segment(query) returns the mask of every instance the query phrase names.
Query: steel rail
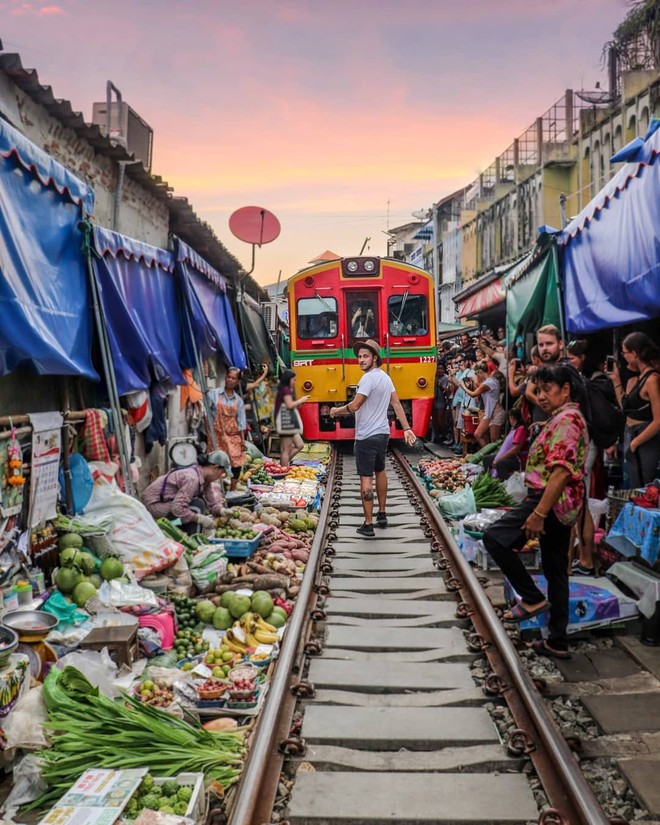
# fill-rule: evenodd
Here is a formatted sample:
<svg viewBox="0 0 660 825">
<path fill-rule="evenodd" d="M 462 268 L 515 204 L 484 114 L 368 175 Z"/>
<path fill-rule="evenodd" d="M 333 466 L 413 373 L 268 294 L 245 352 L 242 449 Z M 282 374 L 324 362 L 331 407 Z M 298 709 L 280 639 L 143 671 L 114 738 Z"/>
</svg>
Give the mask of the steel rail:
<svg viewBox="0 0 660 825">
<path fill-rule="evenodd" d="M 484 625 L 511 682 L 520 698 L 537 734 L 538 743 L 550 760 L 553 770 L 560 781 L 563 794 L 557 794 L 557 785 L 538 762 L 542 760 L 544 754 L 536 749 L 528 749 L 528 754 L 534 763 L 541 782 L 554 810 L 541 815 L 540 822 L 552 822 L 560 825 L 610 825 L 611 821 L 599 803 L 578 765 L 571 751 L 528 673 L 522 668 L 518 654 L 477 577 L 458 547 L 446 524 L 404 456 L 396 448 L 393 453 L 410 486 L 424 505 L 430 519 L 451 556 L 448 560 L 460 578 L 460 589 L 466 590 L 476 610 L 472 618 L 475 623 L 479 620 Z M 508 702 L 512 699 L 505 690 L 502 695 Z M 566 810 L 566 802 L 572 810 Z"/>
<path fill-rule="evenodd" d="M 268 763 L 277 751 L 275 741 L 280 721 L 281 710 L 285 702 L 301 639 L 310 621 L 309 609 L 320 568 L 323 547 L 328 527 L 337 465 L 337 455 L 333 452 L 326 483 L 325 493 L 319 516 L 319 524 L 311 546 L 310 555 L 293 611 L 287 622 L 287 628 L 264 707 L 258 721 L 238 787 L 234 806 L 229 817 L 229 825 L 262 825 L 253 821 L 259 802 L 260 790 L 264 785 Z"/>
</svg>

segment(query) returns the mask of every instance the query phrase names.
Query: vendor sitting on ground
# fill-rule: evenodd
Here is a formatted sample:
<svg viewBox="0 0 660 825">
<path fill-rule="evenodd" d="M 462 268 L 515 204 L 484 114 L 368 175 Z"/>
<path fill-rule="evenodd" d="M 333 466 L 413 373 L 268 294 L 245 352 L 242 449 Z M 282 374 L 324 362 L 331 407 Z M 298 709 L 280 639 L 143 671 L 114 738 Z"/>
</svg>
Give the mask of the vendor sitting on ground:
<svg viewBox="0 0 660 825">
<path fill-rule="evenodd" d="M 231 472 L 231 465 L 228 455 L 219 449 L 208 454 L 199 454 L 197 465 L 174 469 L 157 479 L 147 487 L 142 496 L 143 503 L 154 518 L 180 519 L 184 532 L 191 533 L 212 528 L 214 524 L 213 516 L 219 515 L 224 503 L 220 488 L 213 482 L 219 482 L 223 477 Z"/>
</svg>

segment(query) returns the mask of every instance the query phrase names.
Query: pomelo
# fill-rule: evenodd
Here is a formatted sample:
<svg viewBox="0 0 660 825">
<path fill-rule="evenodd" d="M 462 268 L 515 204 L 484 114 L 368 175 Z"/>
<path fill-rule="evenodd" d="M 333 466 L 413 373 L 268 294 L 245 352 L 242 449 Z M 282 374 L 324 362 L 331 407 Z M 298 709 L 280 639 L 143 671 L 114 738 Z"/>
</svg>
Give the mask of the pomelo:
<svg viewBox="0 0 660 825">
<path fill-rule="evenodd" d="M 55 577 L 55 584 L 60 591 L 65 594 L 70 594 L 82 579 L 81 575 L 78 570 L 71 567 L 61 567 L 58 571 Z"/>
<path fill-rule="evenodd" d="M 122 562 L 118 559 L 114 557 L 108 557 L 102 563 L 99 572 L 101 576 L 104 580 L 110 580 L 122 577 L 124 573 L 124 567 Z"/>
<path fill-rule="evenodd" d="M 273 601 L 270 595 L 264 591 L 259 591 L 253 594 L 251 601 L 252 610 L 261 616 L 262 618 L 267 619 L 273 611 Z"/>
<path fill-rule="evenodd" d="M 282 617 L 280 613 L 273 611 L 267 619 L 268 623 L 278 629 L 284 626 L 286 619 Z"/>
<path fill-rule="evenodd" d="M 222 630 L 228 630 L 232 625 L 234 620 L 229 610 L 223 607 L 217 607 L 214 612 L 212 622 L 215 629 Z"/>
<path fill-rule="evenodd" d="M 236 594 L 234 599 L 228 608 L 229 611 L 234 618 L 240 618 L 245 613 L 249 611 L 251 606 L 251 601 L 249 596 Z"/>
<path fill-rule="evenodd" d="M 93 573 L 96 565 L 94 557 L 89 552 L 83 551 L 77 551 L 73 560 L 74 565 L 78 567 L 85 575 L 89 575 Z"/>
<path fill-rule="evenodd" d="M 58 549 L 61 551 L 68 547 L 72 547 L 79 550 L 83 545 L 83 539 L 78 533 L 66 533 L 61 536 L 58 542 Z"/>
<path fill-rule="evenodd" d="M 73 599 L 78 607 L 83 607 L 89 598 L 96 595 L 97 591 L 93 584 L 88 581 L 83 581 L 76 585 L 73 591 Z"/>
</svg>

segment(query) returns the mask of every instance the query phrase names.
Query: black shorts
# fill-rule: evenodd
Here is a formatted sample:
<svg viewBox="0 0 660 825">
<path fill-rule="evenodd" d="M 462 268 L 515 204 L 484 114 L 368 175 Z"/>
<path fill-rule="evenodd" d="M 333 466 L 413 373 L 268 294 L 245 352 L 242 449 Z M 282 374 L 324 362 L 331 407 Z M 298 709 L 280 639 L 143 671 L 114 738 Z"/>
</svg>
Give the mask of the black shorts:
<svg viewBox="0 0 660 825">
<path fill-rule="evenodd" d="M 238 467 L 232 467 L 231 472 L 232 478 L 236 479 L 240 478 L 243 469 L 242 465 Z"/>
<path fill-rule="evenodd" d="M 362 477 L 370 477 L 376 472 L 382 472 L 385 468 L 385 461 L 389 438 L 389 434 L 378 434 L 362 440 L 356 440 L 354 450 L 358 475 Z"/>
</svg>

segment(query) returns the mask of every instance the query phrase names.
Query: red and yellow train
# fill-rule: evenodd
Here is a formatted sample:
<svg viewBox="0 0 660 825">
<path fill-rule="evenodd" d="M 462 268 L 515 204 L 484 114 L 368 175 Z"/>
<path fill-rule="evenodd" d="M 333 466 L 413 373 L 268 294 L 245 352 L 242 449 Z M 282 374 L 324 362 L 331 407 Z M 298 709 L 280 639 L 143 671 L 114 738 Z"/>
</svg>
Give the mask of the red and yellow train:
<svg viewBox="0 0 660 825">
<path fill-rule="evenodd" d="M 354 344 L 361 339 L 371 338 L 380 344 L 383 368 L 390 374 L 416 436 L 426 435 L 432 410 L 437 351 L 434 288 L 432 276 L 421 269 L 393 259 L 373 257 L 353 257 L 324 262 L 300 271 L 288 281 L 289 318 L 291 335 L 291 366 L 295 370 L 297 395 L 310 395 L 310 400 L 299 409 L 303 420 L 305 438 L 312 440 L 353 440 L 355 420 L 349 416 L 333 419 L 329 416 L 330 407 L 344 404 L 353 397 L 361 374 L 353 350 Z M 391 412 L 391 438 L 403 438 L 402 429 Z"/>
</svg>

